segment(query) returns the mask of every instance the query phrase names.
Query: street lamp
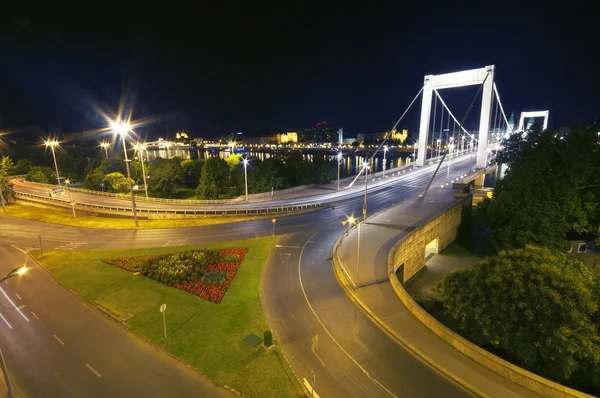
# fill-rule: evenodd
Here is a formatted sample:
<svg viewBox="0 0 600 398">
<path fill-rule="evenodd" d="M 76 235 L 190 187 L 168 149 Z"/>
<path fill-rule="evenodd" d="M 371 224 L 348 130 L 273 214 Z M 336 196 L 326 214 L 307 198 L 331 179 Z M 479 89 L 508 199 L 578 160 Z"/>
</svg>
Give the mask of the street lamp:
<svg viewBox="0 0 600 398">
<path fill-rule="evenodd" d="M 337 172 L 338 177 L 337 186 L 337 191 L 341 190 L 340 189 L 340 165 L 343 160 L 343 156 L 341 152 L 337 154 L 337 163 L 338 168 Z"/>
<path fill-rule="evenodd" d="M 450 139 L 449 152 L 448 160 L 447 177 L 447 182 L 450 181 L 450 168 L 452 151 L 454 147 L 454 146 L 453 142 L 452 144 L 453 138 Z"/>
<path fill-rule="evenodd" d="M 356 277 L 355 290 L 358 290 L 359 286 L 359 273 L 360 251 L 360 221 L 351 216 L 352 217 L 348 217 L 347 222 L 354 225 L 357 225 L 357 250 L 356 269 L 356 273 L 357 273 Z"/>
<path fill-rule="evenodd" d="M 246 157 L 242 162 L 244 166 L 245 185 L 245 201 L 248 202 L 248 189 L 247 170 L 248 160 Z"/>
<path fill-rule="evenodd" d="M 136 209 L 135 197 L 133 191 L 133 186 L 131 181 L 131 177 L 125 139 L 125 136 L 131 128 L 129 124 L 118 121 L 119 122 L 111 122 L 111 128 L 114 133 L 121 136 L 124 153 L 127 175 L 128 182 L 130 190 L 132 203 L 132 209 L 135 225 L 137 229 L 138 226 L 138 220 L 137 216 Z"/>
<path fill-rule="evenodd" d="M 382 148 L 384 149 L 383 164 L 383 177 L 385 180 L 386 163 L 386 154 L 388 150 L 388 148 L 389 147 L 385 146 Z"/>
<path fill-rule="evenodd" d="M 106 157 L 107 160 L 108 158 L 108 151 L 107 153 L 109 146 L 110 148 L 110 143 L 106 142 L 101 142 L 100 145 L 100 147 L 104 149 Z"/>
<path fill-rule="evenodd" d="M 364 163 L 363 162 L 363 166 L 365 173 L 365 191 L 364 195 L 363 212 L 363 217 L 365 223 L 367 219 L 367 195 L 368 187 L 367 189 L 368 175 L 368 168 L 369 170 L 368 162 L 366 159 Z"/>
<path fill-rule="evenodd" d="M 6 276 L 1 279 L 0 278 L 0 283 L 12 277 L 19 275 L 19 276 L 24 274 L 27 270 L 27 269 L 26 265 L 22 265 L 24 266 L 17 267 L 10 271 Z"/>
<path fill-rule="evenodd" d="M 415 141 L 414 145 L 413 146 L 413 170 L 415 169 L 416 163 L 416 151 L 418 147 L 418 141 Z"/>
<path fill-rule="evenodd" d="M 58 141 L 54 140 L 47 140 L 46 139 L 45 144 L 46 147 L 50 147 L 52 152 L 54 161 L 55 167 L 56 176 L 59 188 L 61 186 L 59 173 L 55 154 L 55 148 L 59 145 Z"/>
<path fill-rule="evenodd" d="M 437 155 L 438 159 L 440 155 L 440 149 L 441 139 L 437 139 Z"/>
<path fill-rule="evenodd" d="M 141 163 L 143 175 L 143 177 L 146 197 L 147 201 L 149 197 L 148 194 L 148 190 L 144 164 L 143 155 L 142 151 L 147 151 L 146 145 L 142 143 L 137 143 L 132 145 L 137 152 Z"/>
</svg>

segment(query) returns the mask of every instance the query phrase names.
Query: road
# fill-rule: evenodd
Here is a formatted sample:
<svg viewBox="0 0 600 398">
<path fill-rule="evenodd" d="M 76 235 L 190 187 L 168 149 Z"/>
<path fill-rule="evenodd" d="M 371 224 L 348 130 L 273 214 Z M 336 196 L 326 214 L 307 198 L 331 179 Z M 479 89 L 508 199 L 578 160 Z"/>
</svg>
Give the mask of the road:
<svg viewBox="0 0 600 398">
<path fill-rule="evenodd" d="M 316 390 L 322 397 L 373 396 L 449 397 L 468 396 L 467 392 L 422 362 L 371 322 L 346 296 L 334 275 L 330 258 L 333 244 L 342 232 L 341 222 L 349 214 L 361 214 L 362 197 L 322 211 L 279 218 L 276 233 L 283 236 L 272 254 L 263 274 L 263 295 L 267 314 L 276 336 L 301 378 L 310 379 L 311 370 L 315 371 L 317 379 Z M 271 233 L 271 220 L 257 220 L 228 225 L 157 230 L 91 230 L 6 218 L 0 229 L 0 241 L 25 247 L 39 246 L 38 235 L 42 236 L 45 249 L 54 248 L 69 250 L 190 245 L 263 236 Z M 49 329 L 33 329 L 31 323 L 15 317 L 12 321 L 24 323 L 20 327 L 31 327 L 27 339 L 45 341 L 57 334 L 66 344 L 78 349 L 65 359 L 65 366 L 78 368 L 84 359 L 101 373 L 106 369 L 107 363 L 118 352 L 121 360 L 125 361 L 120 351 L 105 346 L 100 351 L 85 347 L 91 343 L 85 333 L 70 333 L 58 324 L 68 325 L 74 316 L 68 311 L 60 315 Z M 392 205 L 407 197 L 413 197 L 422 191 L 434 169 L 434 164 L 406 174 L 385 189 L 369 194 L 369 213 Z M 33 349 L 22 360 L 23 366 L 14 365 L 16 376 L 27 379 L 27 367 L 34 362 L 41 362 L 40 377 L 52 378 L 52 366 L 42 365 L 51 358 Z M 121 372 L 110 372 L 102 375 L 102 381 L 115 386 L 116 390 L 130 388 L 120 375 L 130 379 L 135 365 L 130 364 Z M 104 321 L 106 325 L 94 325 L 100 336 L 107 330 L 123 330 L 80 303 L 80 310 Z M 470 156 L 453 160 L 452 177 L 466 173 L 470 166 Z M 35 301 L 36 288 L 18 287 L 29 290 L 22 299 Z M 440 182 L 447 178 L 443 167 L 432 189 L 439 189 Z M 49 276 L 39 283 L 62 290 Z M 20 261 L 18 257 L 10 257 L 5 272 Z M 51 310 L 63 304 L 55 302 L 41 314 L 57 314 Z M 10 353 L 9 362 L 19 361 L 17 353 Z M 148 386 L 156 384 L 158 379 L 148 378 Z M 87 383 L 73 383 L 86 389 Z M 80 329 L 90 329 L 84 322 Z M 10 341 L 0 340 L 5 347 Z M 136 352 L 126 357 L 141 355 Z M 27 306 L 40 305 L 27 302 Z M 137 351 L 146 352 L 135 345 Z"/>
<path fill-rule="evenodd" d="M 0 344 L 19 388 L 25 388 L 23 395 L 33 397 L 165 397 L 169 396 L 186 397 L 208 396 L 213 397 L 234 396 L 226 391 L 213 386 L 209 381 L 178 362 L 162 354 L 124 329 L 56 283 L 50 275 L 21 250 L 11 246 L 0 245 L 0 255 L 3 260 L 0 271 L 4 275 L 16 264 L 26 264 L 29 269 L 25 278 L 11 278 L 0 286 Z"/>
</svg>

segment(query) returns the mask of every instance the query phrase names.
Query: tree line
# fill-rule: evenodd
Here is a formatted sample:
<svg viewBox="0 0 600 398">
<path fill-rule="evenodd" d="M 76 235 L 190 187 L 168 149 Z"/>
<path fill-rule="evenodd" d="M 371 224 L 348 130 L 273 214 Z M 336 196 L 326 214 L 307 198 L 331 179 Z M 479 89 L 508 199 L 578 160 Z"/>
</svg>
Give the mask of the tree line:
<svg viewBox="0 0 600 398">
<path fill-rule="evenodd" d="M 600 247 L 600 136 L 598 126 L 577 127 L 565 136 L 549 130 L 534 129 L 525 134 L 514 134 L 503 143 L 504 149 L 496 155 L 497 162 L 508 166 L 508 171 L 496 186 L 493 198 L 484 200 L 474 211 L 474 221 L 484 227 L 496 254 L 470 269 L 449 274 L 438 286 L 438 300 L 443 306 L 443 316 L 452 328 L 475 343 L 490 349 L 516 364 L 547 378 L 593 394 L 600 394 L 600 278 L 576 258 L 566 255 L 570 239 L 595 240 Z"/>
<path fill-rule="evenodd" d="M 184 159 L 179 156 L 174 156 L 169 159 L 156 158 L 144 163 L 148 189 L 151 196 L 165 198 L 225 199 L 243 195 L 245 191 L 244 165 L 242 161 L 242 155 L 236 154 L 224 159 L 213 157 L 206 159 Z M 323 184 L 337 178 L 337 162 L 328 160 L 325 155 L 313 155 L 311 161 L 296 153 L 263 159 L 249 158 L 246 168 L 248 180 L 248 190 L 249 194 L 266 192 L 308 184 Z M 78 149 L 69 149 L 56 154 L 60 177 L 83 183 L 85 189 L 118 193 L 126 193 L 129 189 L 124 159 L 117 157 L 106 159 L 84 153 L 78 154 Z M 55 168 L 47 165 L 34 165 L 29 159 L 20 159 L 13 169 L 13 174 L 25 174 L 28 181 L 52 184 L 56 183 Z M 129 161 L 131 179 L 134 185 L 144 184 L 141 162 L 137 157 Z M 346 176 L 346 170 L 342 168 L 342 177 Z"/>
</svg>

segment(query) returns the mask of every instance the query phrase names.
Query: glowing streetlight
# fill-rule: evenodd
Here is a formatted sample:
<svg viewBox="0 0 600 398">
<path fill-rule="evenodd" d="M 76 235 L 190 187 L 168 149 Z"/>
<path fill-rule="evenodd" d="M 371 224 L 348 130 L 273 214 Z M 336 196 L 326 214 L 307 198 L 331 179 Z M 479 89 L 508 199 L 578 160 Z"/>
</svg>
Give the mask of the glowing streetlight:
<svg viewBox="0 0 600 398">
<path fill-rule="evenodd" d="M 418 147 L 418 141 L 415 141 L 414 145 L 413 146 L 413 170 L 415 169 L 416 165 L 416 151 Z"/>
<path fill-rule="evenodd" d="M 386 154 L 388 150 L 388 147 L 386 146 L 383 147 L 384 152 L 383 161 L 383 178 L 385 178 L 386 164 Z"/>
<path fill-rule="evenodd" d="M 144 185 L 146 197 L 147 201 L 149 197 L 148 194 L 148 190 L 144 164 L 143 155 L 142 151 L 147 151 L 146 145 L 142 143 L 135 143 L 137 144 L 133 144 L 134 150 L 138 152 L 138 155 L 141 163 L 143 175 Z"/>
<path fill-rule="evenodd" d="M 367 219 L 367 194 L 368 190 L 367 186 L 368 180 L 368 170 L 369 168 L 368 161 L 365 159 L 363 166 L 365 174 L 365 191 L 364 195 L 363 212 L 363 219 L 365 223 Z"/>
<path fill-rule="evenodd" d="M 59 187 L 61 186 L 59 173 L 55 154 L 55 148 L 59 145 L 58 141 L 49 139 L 44 142 L 44 143 L 46 147 L 50 147 L 52 152 L 55 166 L 55 169 L 57 181 Z"/>
<path fill-rule="evenodd" d="M 447 181 L 451 180 L 450 179 L 450 173 L 451 157 L 454 146 L 453 141 L 454 138 L 452 137 L 450 138 L 449 153 L 448 161 L 447 174 Z"/>
<path fill-rule="evenodd" d="M 248 189 L 247 170 L 248 160 L 246 157 L 242 162 L 244 166 L 245 185 L 245 201 L 248 202 Z"/>
<path fill-rule="evenodd" d="M 10 271 L 6 276 L 1 279 L 0 278 L 0 283 L 12 277 L 16 276 L 20 276 L 24 274 L 27 270 L 26 264 L 22 266 L 18 267 Z"/>
<path fill-rule="evenodd" d="M 110 143 L 106 142 L 101 142 L 100 145 L 100 147 L 104 149 L 106 157 L 107 160 L 108 158 L 108 148 L 110 147 Z"/>
<path fill-rule="evenodd" d="M 131 130 L 131 126 L 129 124 L 118 121 L 119 122 L 111 122 L 111 128 L 114 133 L 121 136 L 124 153 L 127 175 L 128 182 L 130 190 L 132 203 L 132 209 L 134 217 L 135 226 L 138 227 L 138 220 L 136 210 L 135 195 L 134 197 L 133 186 L 131 181 L 131 177 L 129 165 L 129 160 L 127 155 L 127 151 L 125 139 L 125 135 Z"/>
<path fill-rule="evenodd" d="M 337 163 L 338 168 L 337 173 L 338 171 L 337 191 L 341 190 L 340 189 L 340 165 L 343 160 L 343 156 L 341 152 L 336 155 L 338 165 Z"/>
<path fill-rule="evenodd" d="M 440 149 L 441 139 L 437 139 L 437 155 L 438 159 L 440 155 Z"/>
<path fill-rule="evenodd" d="M 356 270 L 356 278 L 355 289 L 358 290 L 359 286 L 360 277 L 359 277 L 360 249 L 360 238 L 361 234 L 360 229 L 360 221 L 351 216 L 352 217 L 348 217 L 347 222 L 353 225 L 357 225 L 357 249 Z"/>
</svg>

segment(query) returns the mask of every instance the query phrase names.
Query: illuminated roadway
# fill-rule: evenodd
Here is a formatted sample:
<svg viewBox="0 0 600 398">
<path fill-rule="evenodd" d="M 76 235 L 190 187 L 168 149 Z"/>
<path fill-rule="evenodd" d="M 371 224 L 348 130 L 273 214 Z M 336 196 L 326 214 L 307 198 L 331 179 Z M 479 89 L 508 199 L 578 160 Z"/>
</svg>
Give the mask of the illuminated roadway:
<svg viewBox="0 0 600 398">
<path fill-rule="evenodd" d="M 310 371 L 314 370 L 317 377 L 316 391 L 321 397 L 350 396 L 456 397 L 470 394 L 421 361 L 376 326 L 346 296 L 334 275 L 330 258 L 334 242 L 343 231 L 341 223 L 347 215 L 362 213 L 362 196 L 324 211 L 278 218 L 276 233 L 282 236 L 263 273 L 262 293 L 268 318 L 281 344 L 301 378 L 310 379 Z M 161 396 L 159 391 L 179 391 L 192 385 L 201 387 L 205 397 L 217 393 L 199 376 L 176 372 L 177 365 L 130 336 L 127 332 L 106 319 L 94 309 L 87 307 L 59 286 L 37 266 L 33 266 L 32 273 L 42 275 L 36 284 L 28 284 L 24 277 L 15 291 L 14 285 L 2 286 L 15 303 L 23 303 L 25 311 L 34 311 L 41 319 L 26 321 L 3 301 L 2 312 L 11 312 L 12 330 L 2 330 L 0 343 L 17 379 L 26 381 L 31 392 L 44 392 L 51 380 L 53 396 L 77 396 L 72 388 L 81 396 L 132 396 L 131 391 L 158 391 L 144 396 Z M 21 263 L 25 256 L 8 245 L 30 248 L 38 244 L 38 235 L 43 236 L 44 248 L 91 249 L 128 248 L 192 245 L 270 235 L 271 220 L 257 220 L 234 224 L 172 229 L 112 230 L 96 230 L 54 225 L 6 217 L 0 227 L 0 239 L 5 260 L 0 267 L 0 272 L 5 273 Z M 431 165 L 403 175 L 387 188 L 369 194 L 369 213 L 421 193 L 436 165 Z M 468 155 L 452 160 L 451 176 L 455 177 L 469 171 L 470 159 Z M 63 294 L 53 293 L 59 299 L 47 300 L 41 298 L 45 288 L 62 290 Z M 440 182 L 446 180 L 446 168 L 442 167 L 431 189 L 439 189 Z M 360 328 L 361 343 L 351 340 L 351 322 Z M 88 363 L 103 376 L 96 377 L 84 364 Z M 163 371 L 170 377 L 150 377 Z M 83 321 L 70 331 L 74 319 Z M 54 363 L 60 361 L 61 371 L 57 372 Z M 126 356 L 120 349 L 130 344 Z M 105 341 L 108 346 L 96 344 L 96 340 Z M 53 334 L 66 342 L 63 347 Z M 86 319 L 97 318 L 93 326 Z M 51 349 L 45 350 L 40 347 L 53 345 Z M 7 328 L 1 321 L 0 328 Z"/>
</svg>

